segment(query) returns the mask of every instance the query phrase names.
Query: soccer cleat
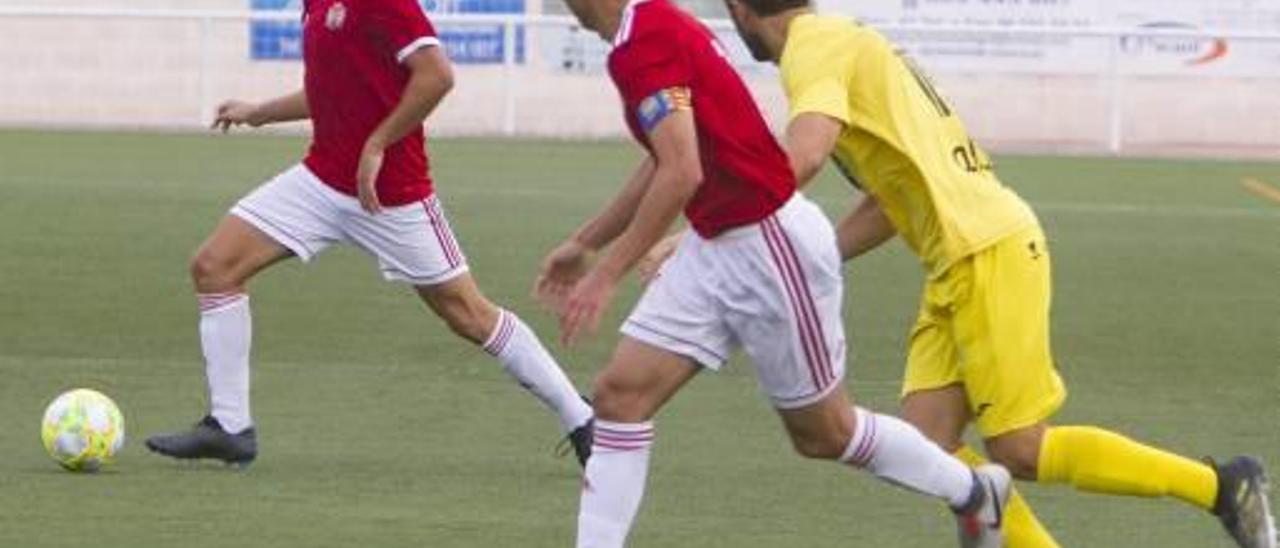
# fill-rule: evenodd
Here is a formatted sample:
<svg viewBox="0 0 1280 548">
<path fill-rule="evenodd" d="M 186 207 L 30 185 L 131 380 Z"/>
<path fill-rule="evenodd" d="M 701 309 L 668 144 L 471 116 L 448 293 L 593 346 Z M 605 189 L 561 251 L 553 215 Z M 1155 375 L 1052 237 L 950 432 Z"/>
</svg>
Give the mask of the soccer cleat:
<svg viewBox="0 0 1280 548">
<path fill-rule="evenodd" d="M 587 461 L 591 455 L 594 435 L 594 419 L 590 419 L 587 423 L 573 430 L 568 436 L 570 442 L 581 466 L 585 467 Z"/>
<path fill-rule="evenodd" d="M 256 431 L 252 427 L 236 434 L 228 434 L 214 417 L 206 416 L 189 430 L 184 432 L 151 436 L 146 441 L 147 448 L 156 453 L 183 460 L 202 459 L 216 459 L 228 464 L 246 467 L 257 457 Z"/>
<path fill-rule="evenodd" d="M 1238 456 L 1224 464 L 1210 463 L 1218 474 L 1219 488 L 1213 512 L 1220 520 L 1226 530 L 1241 548 L 1277 548 L 1277 534 L 1275 520 L 1270 510 L 1269 495 L 1269 485 L 1262 464 L 1258 459 L 1247 456 Z"/>
<path fill-rule="evenodd" d="M 568 449 L 571 447 L 580 465 L 585 468 L 587 460 L 591 457 L 594 434 L 594 417 L 587 422 L 571 431 L 562 441 L 557 450 L 557 455 L 563 455 L 568 453 Z"/>
<path fill-rule="evenodd" d="M 975 488 L 971 500 L 963 509 L 956 510 L 960 547 L 965 548 L 1001 548 L 1004 540 L 1002 531 L 1005 507 L 1008 502 L 1012 479 L 1008 471 L 999 465 L 987 464 L 974 469 Z"/>
</svg>

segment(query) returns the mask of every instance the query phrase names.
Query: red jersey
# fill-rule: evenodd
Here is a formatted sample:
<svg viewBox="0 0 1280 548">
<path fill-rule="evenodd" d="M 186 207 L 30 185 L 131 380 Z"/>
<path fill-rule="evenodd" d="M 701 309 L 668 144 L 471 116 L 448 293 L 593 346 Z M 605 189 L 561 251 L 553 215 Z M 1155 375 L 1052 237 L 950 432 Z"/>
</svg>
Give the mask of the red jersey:
<svg viewBox="0 0 1280 548">
<path fill-rule="evenodd" d="M 419 48 L 440 45 L 435 30 L 416 0 L 306 0 L 304 5 L 303 44 L 306 94 L 313 126 L 313 140 L 304 164 L 321 180 L 336 190 L 352 196 L 357 195 L 356 175 L 360 154 L 367 139 L 397 105 L 411 74 L 400 62 Z M 434 192 L 428 171 L 424 132 L 420 126 L 402 139 L 386 148 L 383 166 L 376 183 L 379 200 L 385 206 L 403 205 L 427 198 Z"/>
<path fill-rule="evenodd" d="M 688 88 L 692 106 L 704 180 L 684 212 L 696 232 L 709 239 L 731 228 L 761 221 L 782 206 L 795 193 L 795 179 L 784 151 L 775 140 L 745 84 L 729 63 L 727 53 L 709 29 L 667 0 L 633 0 L 626 6 L 608 63 L 609 72 L 622 97 L 628 126 L 636 140 L 647 149 L 651 148 L 646 132 L 642 128 L 639 111 L 642 101 L 667 88 Z"/>
</svg>

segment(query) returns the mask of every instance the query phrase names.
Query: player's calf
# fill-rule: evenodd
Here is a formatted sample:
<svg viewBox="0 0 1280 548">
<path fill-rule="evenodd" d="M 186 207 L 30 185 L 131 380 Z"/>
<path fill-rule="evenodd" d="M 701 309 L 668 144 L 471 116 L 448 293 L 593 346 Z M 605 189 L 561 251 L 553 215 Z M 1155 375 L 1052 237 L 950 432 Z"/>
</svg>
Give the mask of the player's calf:
<svg viewBox="0 0 1280 548">
<path fill-rule="evenodd" d="M 454 333 L 478 346 L 496 359 L 513 379 L 557 414 L 562 431 L 566 433 L 580 462 L 584 462 L 590 453 L 592 409 L 581 397 L 572 383 L 532 330 L 512 312 L 501 309 L 484 297 L 470 275 L 464 273 L 440 284 L 416 288 L 420 296 Z"/>
<path fill-rule="evenodd" d="M 999 547 L 1003 539 L 1001 518 L 1009 487 L 1009 473 L 997 465 L 988 465 L 976 472 L 944 451 L 903 420 L 852 406 L 843 392 L 837 389 L 816 403 L 797 409 L 780 409 L 779 413 L 798 452 L 808 457 L 831 459 L 868 472 L 892 484 L 944 500 L 957 516 L 961 546 L 968 548 Z"/>
<path fill-rule="evenodd" d="M 833 405 L 817 405 L 795 410 L 789 410 L 783 414 L 783 421 L 794 450 L 800 455 L 807 458 L 826 460 L 838 460 L 845 452 L 855 434 L 856 420 L 853 409 L 843 401 Z"/>
</svg>

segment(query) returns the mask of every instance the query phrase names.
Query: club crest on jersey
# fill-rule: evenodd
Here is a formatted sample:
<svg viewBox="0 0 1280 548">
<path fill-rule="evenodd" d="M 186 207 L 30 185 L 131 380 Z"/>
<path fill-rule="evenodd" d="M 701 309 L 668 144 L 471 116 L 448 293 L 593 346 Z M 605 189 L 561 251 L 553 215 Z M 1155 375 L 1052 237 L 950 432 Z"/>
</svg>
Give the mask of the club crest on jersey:
<svg viewBox="0 0 1280 548">
<path fill-rule="evenodd" d="M 343 3 L 339 2 L 332 5 L 326 13 L 325 26 L 330 30 L 335 31 L 341 28 L 345 22 L 347 14 L 347 8 Z"/>
</svg>

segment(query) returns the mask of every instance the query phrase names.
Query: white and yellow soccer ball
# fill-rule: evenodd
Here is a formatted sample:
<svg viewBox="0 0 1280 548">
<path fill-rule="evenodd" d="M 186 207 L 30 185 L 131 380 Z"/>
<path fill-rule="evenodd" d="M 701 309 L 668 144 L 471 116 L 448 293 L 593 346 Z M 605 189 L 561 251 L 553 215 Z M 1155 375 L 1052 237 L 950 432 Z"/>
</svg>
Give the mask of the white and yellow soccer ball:
<svg viewBox="0 0 1280 548">
<path fill-rule="evenodd" d="M 74 389 L 61 394 L 46 408 L 42 423 L 42 442 L 49 455 L 67 470 L 78 472 L 94 472 L 110 462 L 123 445 L 125 438 L 125 424 L 121 413 L 115 403 L 102 393 L 88 389 Z"/>
</svg>

